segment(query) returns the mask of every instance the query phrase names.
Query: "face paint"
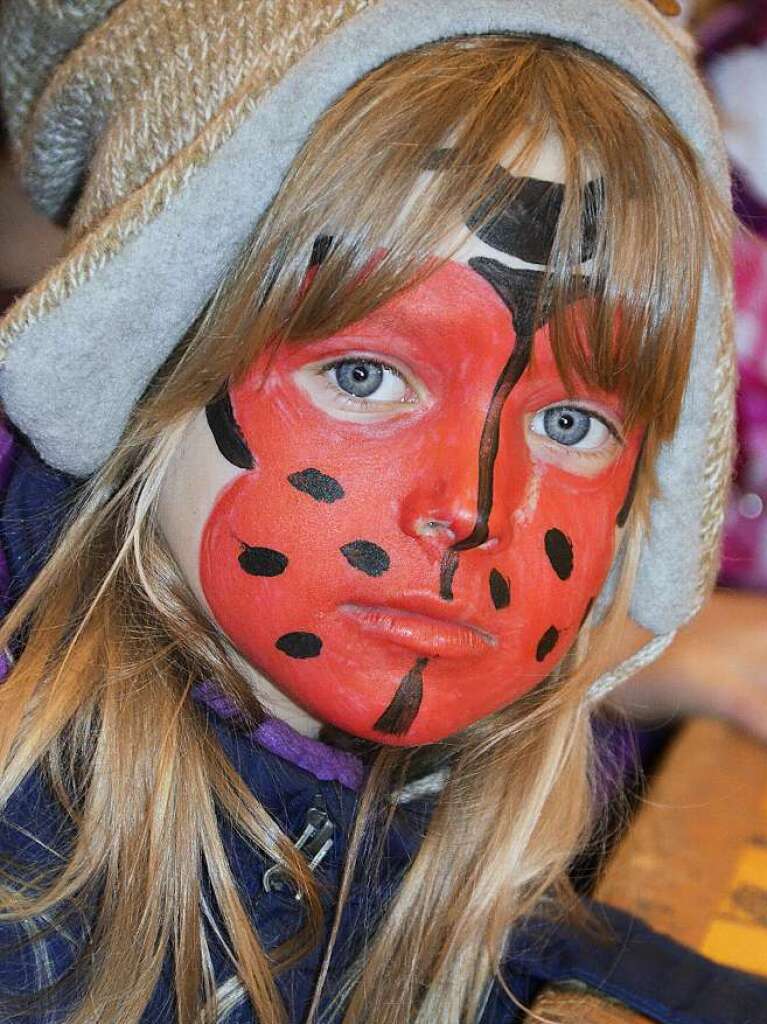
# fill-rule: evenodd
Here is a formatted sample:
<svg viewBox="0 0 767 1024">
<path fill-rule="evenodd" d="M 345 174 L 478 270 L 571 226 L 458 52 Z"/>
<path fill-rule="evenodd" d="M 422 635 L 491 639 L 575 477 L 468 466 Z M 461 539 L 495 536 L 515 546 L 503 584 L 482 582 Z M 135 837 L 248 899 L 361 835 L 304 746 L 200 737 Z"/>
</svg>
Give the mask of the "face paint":
<svg viewBox="0 0 767 1024">
<path fill-rule="evenodd" d="M 236 467 L 244 469 L 253 469 L 254 461 L 245 439 L 234 417 L 230 396 L 226 393 L 206 408 L 206 415 L 210 428 L 220 452 L 226 460 Z"/>
<path fill-rule="evenodd" d="M 511 600 L 510 587 L 509 581 L 496 568 L 491 571 L 489 583 L 492 601 L 497 610 L 501 610 L 509 606 Z"/>
<path fill-rule="evenodd" d="M 486 259 L 449 263 L 360 322 L 329 338 L 282 347 L 257 363 L 208 420 L 219 449 L 239 470 L 216 496 L 202 532 L 199 569 L 202 591 L 213 616 L 241 653 L 286 695 L 319 720 L 375 741 L 408 745 L 435 741 L 506 705 L 538 683 L 567 653 L 612 563 L 615 522 L 626 500 L 640 443 L 637 432 L 619 442 L 620 410 L 615 398 L 582 386 L 568 394 L 557 372 L 546 325 L 533 322 L 539 275 Z M 253 468 L 243 468 L 243 452 L 231 439 L 243 439 Z"/>
<path fill-rule="evenodd" d="M 495 168 L 489 182 L 489 195 L 467 219 L 467 225 L 480 240 L 496 250 L 530 264 L 547 265 L 552 250 L 565 197 L 565 186 L 547 179 L 517 177 L 500 165 Z M 601 197 L 602 185 L 599 180 L 588 182 L 583 191 L 582 260 L 589 260 L 594 254 L 597 221 L 595 215 Z M 438 171 L 450 162 L 452 151 L 447 148 L 434 152 L 427 169 Z"/>
</svg>

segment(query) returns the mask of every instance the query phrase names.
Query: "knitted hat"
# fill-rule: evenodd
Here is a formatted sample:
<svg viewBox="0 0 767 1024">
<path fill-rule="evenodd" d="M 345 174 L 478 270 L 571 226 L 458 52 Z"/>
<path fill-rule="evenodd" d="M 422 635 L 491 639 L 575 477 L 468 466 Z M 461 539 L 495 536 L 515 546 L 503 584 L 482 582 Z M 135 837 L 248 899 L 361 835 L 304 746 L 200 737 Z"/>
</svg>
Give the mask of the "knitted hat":
<svg viewBox="0 0 767 1024">
<path fill-rule="evenodd" d="M 540 34 L 575 42 L 620 66 L 647 89 L 690 143 L 726 202 L 730 200 L 727 165 L 715 117 L 678 32 L 657 8 L 673 13 L 672 0 L 549 0 L 229 0 L 6 0 L 0 8 L 1 79 L 10 135 L 24 184 L 36 204 L 52 218 L 70 221 L 69 254 L 0 322 L 0 393 L 8 413 L 50 464 L 82 477 L 96 469 L 116 446 L 134 403 L 211 295 L 269 203 L 317 118 L 352 84 L 395 54 L 452 36 L 489 33 Z M 719 295 L 710 279 L 704 286 L 689 384 L 676 437 L 661 453 L 658 468 L 662 493 L 654 505 L 631 607 L 633 618 L 658 636 L 649 650 L 604 683 L 611 686 L 662 648 L 676 629 L 697 611 L 712 582 L 731 460 L 733 373 L 729 295 Z"/>
</svg>

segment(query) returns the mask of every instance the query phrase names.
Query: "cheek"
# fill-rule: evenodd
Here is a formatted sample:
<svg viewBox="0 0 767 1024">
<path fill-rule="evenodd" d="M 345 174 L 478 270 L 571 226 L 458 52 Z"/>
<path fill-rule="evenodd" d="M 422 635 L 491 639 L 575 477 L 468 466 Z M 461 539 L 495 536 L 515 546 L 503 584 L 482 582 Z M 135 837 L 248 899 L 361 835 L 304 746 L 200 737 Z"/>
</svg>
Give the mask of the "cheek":
<svg viewBox="0 0 767 1024">
<path fill-rule="evenodd" d="M 241 475 L 219 495 L 203 531 L 199 551 L 200 577 L 204 594 L 218 624 L 248 660 L 280 683 L 284 672 L 327 672 L 328 654 L 338 655 L 338 625 L 331 619 L 339 603 L 390 589 L 392 579 L 402 576 L 405 559 L 389 517 L 382 523 L 380 512 L 387 493 L 364 485 L 365 477 L 351 479 L 348 466 L 343 482 L 334 474 L 332 453 L 325 452 L 321 469 L 307 464 L 309 445 L 302 452 L 289 445 L 271 459 L 259 452 L 259 470 Z M 380 484 L 380 472 L 371 478 Z"/>
<path fill-rule="evenodd" d="M 322 638 L 315 631 L 278 625 L 303 619 L 308 596 L 305 591 L 289 586 L 294 552 L 301 550 L 300 526 L 280 521 L 268 504 L 258 500 L 264 494 L 256 473 L 250 473 L 237 480 L 219 497 L 203 531 L 200 547 L 200 580 L 205 597 L 218 624 L 242 654 L 253 664 L 263 665 L 265 648 L 295 659 L 319 657 L 322 649 Z"/>
<path fill-rule="evenodd" d="M 580 476 L 552 464 L 535 460 L 527 463 L 524 490 L 519 501 L 511 502 L 506 510 L 500 500 L 491 532 L 501 538 L 485 580 L 485 592 L 495 611 L 495 628 L 502 632 L 508 643 L 499 654 L 500 678 L 508 671 L 513 672 L 515 694 L 524 693 L 552 671 L 574 644 L 585 619 L 603 587 L 613 561 L 621 510 L 627 502 L 642 436 L 631 436 L 617 459 L 597 476 Z M 520 490 L 516 477 L 524 467 L 524 460 L 510 451 L 497 468 L 498 497 Z M 503 543 L 505 514 L 511 522 L 507 542 Z M 503 703 L 501 688 L 495 693 L 499 708 Z M 479 553 L 473 554 L 473 567 L 479 568 Z"/>
<path fill-rule="evenodd" d="M 530 619 L 537 627 L 545 620 L 549 641 L 552 634 L 549 627 L 554 626 L 561 635 L 574 639 L 583 619 L 586 607 L 600 590 L 612 562 L 614 551 L 616 505 L 599 500 L 576 503 L 554 488 L 542 494 L 536 515 L 526 529 L 518 531 L 515 555 L 524 581 L 531 612 Z"/>
<path fill-rule="evenodd" d="M 241 475 L 241 471 L 222 458 L 212 436 L 204 410 L 192 420 L 179 448 L 174 456 L 162 485 L 158 507 L 159 524 L 164 538 L 184 578 L 200 602 L 205 605 L 200 580 L 199 554 L 204 530 L 219 495 Z"/>
<path fill-rule="evenodd" d="M 580 480 L 553 467 L 546 467 L 541 474 L 536 490 L 534 506 L 518 517 L 509 554 L 509 586 L 512 596 L 509 607 L 514 605 L 514 593 L 527 609 L 521 614 L 523 643 L 531 662 L 549 671 L 562 658 L 574 641 L 606 579 L 613 561 L 619 520 L 632 484 L 636 452 L 633 446 L 601 480 Z M 492 596 L 498 582 L 491 577 L 487 584 Z"/>
<path fill-rule="evenodd" d="M 266 421 L 260 431 L 252 423 L 249 436 L 259 438 L 256 470 L 239 474 L 219 493 L 203 531 L 199 549 L 201 586 L 215 619 L 246 658 L 315 717 L 377 742 L 410 745 L 436 741 L 511 703 L 551 672 L 569 650 L 612 562 L 616 519 L 629 489 L 633 456 L 629 451 L 603 480 L 580 480 L 552 466 L 531 466 L 517 450 L 499 466 L 491 532 L 499 541 L 461 553 L 453 583 L 455 616 L 498 636 L 498 645 L 482 658 L 421 657 L 392 643 L 361 640 L 337 614 L 338 602 L 390 605 L 415 592 L 439 597 L 440 553 L 435 545 L 402 531 L 410 501 L 421 502 L 424 472 L 403 476 L 400 449 L 395 460 L 378 444 L 368 454 L 358 445 L 350 461 L 348 444 L 294 432 L 271 438 Z M 472 501 L 477 496 L 474 478 L 467 477 Z M 432 466 L 419 456 L 411 464 Z"/>
<path fill-rule="evenodd" d="M 268 476 L 264 479 L 257 473 L 249 473 L 234 481 L 218 498 L 203 531 L 200 547 L 200 577 L 204 593 L 221 627 L 249 657 L 263 646 L 265 636 L 271 637 L 271 646 L 278 646 L 282 637 L 302 631 L 288 628 L 290 624 L 302 621 L 316 596 L 310 586 L 296 586 L 296 572 L 307 557 L 313 535 L 311 518 L 299 514 L 285 515 L 279 503 L 270 499 L 270 489 L 287 490 L 291 485 L 284 480 L 282 488 Z M 333 478 L 312 468 L 295 473 L 293 488 L 305 492 L 309 501 L 320 503 L 334 502 L 341 485 Z M 325 565 L 323 575 L 327 575 L 331 566 Z"/>
</svg>

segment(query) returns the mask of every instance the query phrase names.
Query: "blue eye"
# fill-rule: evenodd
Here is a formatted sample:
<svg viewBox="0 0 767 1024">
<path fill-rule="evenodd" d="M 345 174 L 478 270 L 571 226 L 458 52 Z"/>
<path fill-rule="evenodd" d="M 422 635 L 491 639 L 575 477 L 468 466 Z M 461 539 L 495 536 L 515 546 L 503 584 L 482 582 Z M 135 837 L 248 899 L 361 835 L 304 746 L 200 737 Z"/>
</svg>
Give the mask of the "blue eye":
<svg viewBox="0 0 767 1024">
<path fill-rule="evenodd" d="M 344 359 L 327 365 L 323 370 L 326 380 L 341 392 L 343 400 L 355 399 L 363 403 L 401 403 L 407 401 L 408 385 L 398 371 L 387 364 L 369 358 L 360 357 Z"/>
<path fill-rule="evenodd" d="M 561 405 L 542 410 L 535 414 L 530 425 L 532 432 L 547 437 L 558 444 L 568 447 L 589 450 L 598 448 L 604 444 L 611 432 L 606 424 L 597 416 L 577 407 Z"/>
<path fill-rule="evenodd" d="M 544 430 L 547 436 L 561 444 L 570 445 L 577 444 L 587 437 L 591 428 L 592 417 L 580 410 L 567 408 L 547 409 L 544 414 Z"/>
<path fill-rule="evenodd" d="M 366 398 L 374 394 L 381 386 L 384 376 L 384 368 L 381 364 L 366 360 L 348 360 L 338 364 L 331 370 L 337 384 L 343 391 L 357 398 Z"/>
</svg>

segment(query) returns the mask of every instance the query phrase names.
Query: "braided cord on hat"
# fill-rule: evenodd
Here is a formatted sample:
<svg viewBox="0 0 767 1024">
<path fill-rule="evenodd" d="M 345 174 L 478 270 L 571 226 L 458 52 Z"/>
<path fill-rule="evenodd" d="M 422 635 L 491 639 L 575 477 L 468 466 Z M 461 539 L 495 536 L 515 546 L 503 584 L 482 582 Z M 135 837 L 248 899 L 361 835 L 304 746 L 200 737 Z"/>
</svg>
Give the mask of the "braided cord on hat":
<svg viewBox="0 0 767 1024">
<path fill-rule="evenodd" d="M 713 588 L 719 567 L 719 556 L 722 530 L 732 475 L 736 441 L 735 420 L 732 414 L 737 380 L 733 337 L 734 331 L 734 298 L 732 284 L 727 284 L 727 293 L 722 296 L 721 317 L 722 332 L 715 366 L 709 434 L 703 473 L 704 503 L 700 533 L 700 559 L 697 585 L 698 607 L 691 611 L 691 616 L 698 611 Z"/>
<path fill-rule="evenodd" d="M 655 661 L 668 647 L 676 635 L 676 630 L 655 637 L 627 659 L 608 672 L 604 674 L 592 684 L 587 692 L 586 701 L 590 704 L 599 702 L 618 686 L 625 682 L 641 669 Z"/>
</svg>

